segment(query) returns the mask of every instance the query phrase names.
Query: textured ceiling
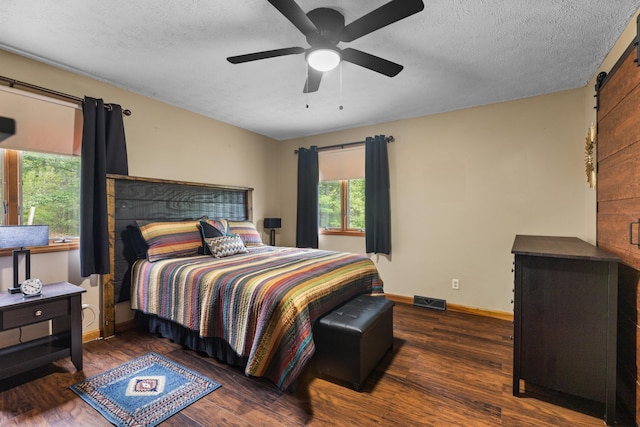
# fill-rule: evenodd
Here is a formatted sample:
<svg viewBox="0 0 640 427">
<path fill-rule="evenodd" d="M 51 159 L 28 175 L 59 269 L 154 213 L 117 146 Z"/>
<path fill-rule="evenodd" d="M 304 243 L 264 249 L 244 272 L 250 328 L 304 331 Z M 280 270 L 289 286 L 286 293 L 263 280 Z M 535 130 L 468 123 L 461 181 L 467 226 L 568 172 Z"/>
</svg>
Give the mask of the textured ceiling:
<svg viewBox="0 0 640 427">
<path fill-rule="evenodd" d="M 352 47 L 403 65 L 405 69 L 393 79 L 347 62 L 324 76 L 318 93 L 302 94 L 306 73 L 303 54 L 233 65 L 225 60 L 229 56 L 294 46 L 308 47 L 304 36 L 266 0 L 1 0 L 0 48 L 72 71 L 280 140 L 555 92 L 585 86 L 640 6 L 640 0 L 425 0 L 425 10 L 340 47 Z M 305 13 L 318 7 L 331 7 L 343 13 L 347 24 L 386 3 L 387 0 L 354 1 L 322 0 L 297 0 Z M 22 80 L 21 76 L 6 76 Z M 101 94 L 73 94 L 96 96 Z"/>
</svg>

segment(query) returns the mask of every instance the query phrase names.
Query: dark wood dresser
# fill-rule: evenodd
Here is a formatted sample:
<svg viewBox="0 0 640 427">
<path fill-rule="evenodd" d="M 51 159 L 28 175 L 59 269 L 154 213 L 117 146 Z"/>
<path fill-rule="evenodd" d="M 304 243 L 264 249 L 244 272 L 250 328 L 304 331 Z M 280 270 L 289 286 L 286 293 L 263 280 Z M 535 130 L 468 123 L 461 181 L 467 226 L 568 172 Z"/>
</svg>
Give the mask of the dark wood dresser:
<svg viewBox="0 0 640 427">
<path fill-rule="evenodd" d="M 553 237 L 517 235 L 512 250 L 515 262 L 513 396 L 521 396 L 520 380 L 591 400 L 603 403 L 605 407 L 604 420 L 609 425 L 614 424 L 616 408 L 616 344 L 618 273 L 619 258 L 575 237 Z"/>
</svg>

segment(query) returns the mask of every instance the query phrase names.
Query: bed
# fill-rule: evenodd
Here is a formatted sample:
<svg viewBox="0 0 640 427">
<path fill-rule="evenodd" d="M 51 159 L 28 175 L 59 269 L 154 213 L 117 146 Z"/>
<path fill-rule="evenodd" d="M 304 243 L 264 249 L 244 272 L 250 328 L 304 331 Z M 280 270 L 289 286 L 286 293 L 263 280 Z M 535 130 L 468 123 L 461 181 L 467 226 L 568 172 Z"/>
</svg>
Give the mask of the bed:
<svg viewBox="0 0 640 427">
<path fill-rule="evenodd" d="M 141 219 L 133 219 L 142 212 L 130 198 L 125 204 L 118 194 L 131 193 L 121 189 L 114 192 L 114 206 L 129 206 L 128 213 L 114 213 L 114 230 L 121 229 L 119 244 L 113 243 L 117 254 L 128 254 L 116 276 L 124 271 L 130 275 L 129 290 L 131 308 L 137 311 L 137 317 L 151 331 L 229 364 L 242 367 L 246 375 L 270 379 L 280 390 L 289 390 L 314 353 L 313 325 L 322 315 L 358 295 L 383 293 L 382 282 L 373 263 L 366 255 L 318 250 L 266 246 L 250 218 L 250 207 L 229 221 L 190 206 L 189 213 L 175 207 L 183 204 L 164 200 L 159 204 L 173 206 L 172 219 L 156 213 Z M 221 235 L 202 237 L 202 227 L 191 229 L 202 223 L 216 226 Z M 146 245 L 144 255 L 133 237 L 137 229 Z M 170 193 L 184 201 L 184 196 L 175 186 Z M 214 210 L 227 213 L 230 209 L 223 203 Z M 149 200 L 141 201 L 147 211 L 154 211 Z M 144 198 L 148 198 L 149 190 L 136 191 Z M 126 295 L 122 285 L 114 295 Z M 132 178 L 116 177 L 117 181 L 129 182 Z M 243 204 L 251 207 L 250 196 Z M 155 180 L 153 186 L 166 184 Z M 168 194 L 163 191 L 154 191 L 159 194 Z"/>
</svg>

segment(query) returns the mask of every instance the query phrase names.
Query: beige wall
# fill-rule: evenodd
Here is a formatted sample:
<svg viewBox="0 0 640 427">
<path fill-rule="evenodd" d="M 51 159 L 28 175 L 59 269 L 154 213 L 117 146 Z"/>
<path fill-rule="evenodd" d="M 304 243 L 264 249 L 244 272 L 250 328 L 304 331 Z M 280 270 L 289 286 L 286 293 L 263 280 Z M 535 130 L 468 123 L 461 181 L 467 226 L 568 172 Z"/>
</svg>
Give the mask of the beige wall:
<svg viewBox="0 0 640 427">
<path fill-rule="evenodd" d="M 254 188 L 253 198 L 254 206 L 253 217 L 260 230 L 262 218 L 276 215 L 279 210 L 280 191 L 278 187 L 279 178 L 276 166 L 278 162 L 278 142 L 251 132 L 132 93 L 113 86 L 9 53 L 0 50 L 0 75 L 81 97 L 86 95 L 117 103 L 133 111 L 133 115 L 125 119 L 130 175 L 250 187 Z M 32 277 L 38 277 L 47 282 L 65 280 L 84 287 L 89 291 L 83 296 L 83 302 L 90 304 L 97 311 L 100 306 L 98 279 L 87 280 L 80 277 L 78 250 L 67 253 L 40 254 L 32 256 Z M 12 279 L 12 257 L 0 257 L 0 291 L 4 291 L 10 286 Z M 131 318 L 126 302 L 116 308 L 116 322 Z M 97 329 L 98 322 L 90 324 L 94 313 L 86 312 L 84 333 Z M 265 232 L 263 238 L 266 242 L 268 237 Z M 214 93 L 211 102 L 216 102 Z"/>
<path fill-rule="evenodd" d="M 583 91 L 580 89 L 533 98 L 371 126 L 287 142 L 283 154 L 283 224 L 287 227 L 282 236 L 285 243 L 295 243 L 295 195 L 296 157 L 292 151 L 297 146 L 324 145 L 361 140 L 373 134 L 393 135 L 396 141 L 388 145 L 391 178 L 392 256 L 373 256 L 385 283 L 386 292 L 407 296 L 419 295 L 446 299 L 450 303 L 501 311 L 510 311 L 512 282 L 510 250 L 515 234 L 574 235 L 585 238 L 582 143 L 583 111 Z M 364 238 L 323 236 L 320 241 L 321 248 L 364 252 Z M 452 278 L 460 279 L 460 290 L 451 290 Z"/>
</svg>

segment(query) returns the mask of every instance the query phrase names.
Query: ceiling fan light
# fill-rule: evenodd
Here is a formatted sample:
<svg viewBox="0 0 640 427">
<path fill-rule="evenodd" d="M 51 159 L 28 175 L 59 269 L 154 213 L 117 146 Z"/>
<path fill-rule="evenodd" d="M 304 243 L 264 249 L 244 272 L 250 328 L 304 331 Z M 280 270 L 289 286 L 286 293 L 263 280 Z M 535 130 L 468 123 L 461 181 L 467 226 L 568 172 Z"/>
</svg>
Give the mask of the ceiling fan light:
<svg viewBox="0 0 640 427">
<path fill-rule="evenodd" d="M 331 49 L 321 48 L 323 49 L 316 49 L 308 53 L 306 58 L 308 65 L 317 70 L 322 72 L 329 71 L 335 68 L 339 64 L 341 60 L 341 56 L 338 51 Z"/>
</svg>

